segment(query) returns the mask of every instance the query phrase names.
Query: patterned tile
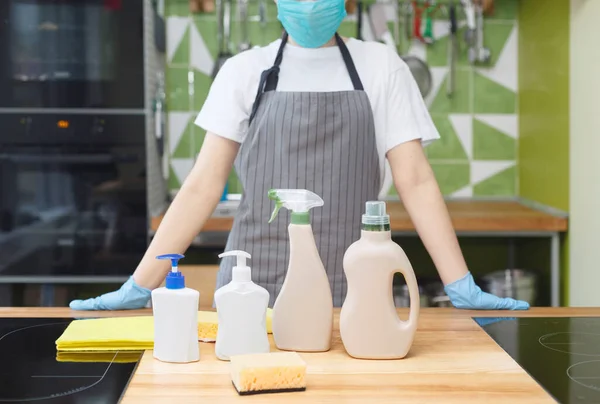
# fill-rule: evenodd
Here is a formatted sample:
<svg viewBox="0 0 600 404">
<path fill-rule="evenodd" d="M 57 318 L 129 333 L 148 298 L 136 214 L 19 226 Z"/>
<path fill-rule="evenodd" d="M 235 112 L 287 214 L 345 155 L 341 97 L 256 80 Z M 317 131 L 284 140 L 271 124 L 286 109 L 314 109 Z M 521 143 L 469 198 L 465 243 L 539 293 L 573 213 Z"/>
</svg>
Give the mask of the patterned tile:
<svg viewBox="0 0 600 404">
<path fill-rule="evenodd" d="M 208 95 L 212 81 L 212 78 L 198 71 L 194 71 L 194 90 L 192 106 L 195 116 L 200 111 Z"/>
<path fill-rule="evenodd" d="M 440 134 L 440 139 L 433 143 L 427 147 L 427 156 L 433 163 L 436 160 L 453 160 L 451 161 L 461 160 L 468 161 L 468 157 L 462 143 L 456 133 L 450 120 L 447 115 L 442 116 L 436 115 L 432 115 L 433 121 Z"/>
<path fill-rule="evenodd" d="M 194 158 L 198 154 L 201 148 L 205 138 L 206 134 L 205 130 L 201 128 L 194 124 L 193 127 L 193 143 L 191 146 Z"/>
<path fill-rule="evenodd" d="M 431 165 L 434 172 L 442 193 L 446 195 L 454 192 L 464 187 L 469 185 L 470 179 L 470 166 L 468 162 L 460 163 L 438 163 L 432 162 Z"/>
<path fill-rule="evenodd" d="M 441 66 L 448 67 L 448 56 L 449 36 L 445 36 L 438 39 L 431 45 L 427 47 L 427 62 L 431 67 Z M 464 50 L 466 49 L 466 45 L 464 42 L 464 34 L 466 30 L 466 26 L 461 26 L 457 32 L 457 41 L 459 49 L 457 56 L 456 66 L 464 67 L 469 66 L 467 54 Z"/>
<path fill-rule="evenodd" d="M 516 160 L 516 139 L 476 119 L 473 122 L 473 157 L 477 160 Z"/>
<path fill-rule="evenodd" d="M 485 77 L 478 73 L 474 73 L 474 113 L 492 113 L 513 114 L 517 113 L 516 106 L 516 93 L 505 87 Z"/>
<path fill-rule="evenodd" d="M 193 119 L 189 119 L 186 126 L 185 130 L 183 132 L 175 149 L 171 154 L 171 158 L 189 158 L 194 156 L 192 148 L 194 130 L 194 126 Z"/>
<path fill-rule="evenodd" d="M 189 69 L 185 67 L 170 67 L 167 70 L 166 77 L 167 107 L 169 111 L 190 111 L 190 96 L 188 88 L 188 73 Z"/>
<path fill-rule="evenodd" d="M 515 195 L 517 191 L 516 186 L 517 171 L 516 166 L 512 166 L 485 180 L 473 186 L 474 196 L 508 196 Z"/>
<path fill-rule="evenodd" d="M 471 113 L 472 85 L 472 70 L 456 70 L 456 76 L 455 90 L 452 97 L 448 97 L 446 93 L 447 78 L 442 84 L 438 93 L 430 107 L 430 112 L 438 114 L 465 113 Z"/>
<path fill-rule="evenodd" d="M 492 66 L 473 67 L 468 63 L 464 39 L 465 21 L 461 15 L 458 39 L 460 48 L 456 76 L 456 90 L 452 98 L 446 96 L 448 28 L 447 22 L 441 14 L 434 18 L 435 44 L 426 47 L 407 41 L 401 24 L 400 55 L 409 53 L 418 55 L 430 66 L 433 82 L 433 91 L 425 100 L 442 138 L 427 148 L 426 152 L 444 194 L 455 196 L 514 194 L 517 174 L 514 168 L 517 133 L 516 116 L 517 68 L 516 14 L 517 0 L 504 0 L 496 3 L 493 16 L 486 17 L 485 43 L 492 51 Z M 167 28 L 167 87 L 169 114 L 177 114 L 176 119 L 186 121 L 169 125 L 171 164 L 169 183 L 170 190 L 178 188 L 191 168 L 204 139 L 204 131 L 191 123 L 201 108 L 210 88 L 212 67 L 218 55 L 215 14 L 190 14 L 187 0 L 166 0 Z M 267 2 L 268 21 L 264 26 L 256 22 L 249 22 L 249 39 L 251 45 L 265 45 L 281 36 L 281 25 L 276 18 L 277 10 L 275 3 Z M 341 36 L 356 37 L 356 22 L 345 21 L 339 29 Z M 242 188 L 233 169 L 229 181 L 229 192 L 240 193 Z M 240 25 L 234 20 L 231 27 L 231 39 L 234 44 L 240 40 Z M 258 11 L 258 2 L 250 2 L 249 15 L 256 18 Z M 393 24 L 388 21 L 389 29 L 393 34 Z M 389 195 L 397 195 L 393 186 Z M 232 12 L 236 16 L 235 3 Z"/>
<path fill-rule="evenodd" d="M 190 45 L 190 28 L 188 27 L 185 31 L 183 36 L 179 42 L 175 51 L 173 55 L 170 63 L 174 65 L 183 65 L 187 66 L 190 61 L 190 51 L 189 53 Z"/>
</svg>

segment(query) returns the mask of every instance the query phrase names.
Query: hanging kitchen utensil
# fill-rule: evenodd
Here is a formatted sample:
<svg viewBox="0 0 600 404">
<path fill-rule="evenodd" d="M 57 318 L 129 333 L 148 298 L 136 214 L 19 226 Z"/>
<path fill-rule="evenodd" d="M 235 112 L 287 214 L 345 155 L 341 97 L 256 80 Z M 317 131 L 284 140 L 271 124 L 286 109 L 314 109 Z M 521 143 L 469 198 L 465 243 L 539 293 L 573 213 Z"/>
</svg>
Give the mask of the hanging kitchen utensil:
<svg viewBox="0 0 600 404">
<path fill-rule="evenodd" d="M 265 45 L 267 40 L 266 38 L 267 20 L 267 5 L 266 0 L 259 0 L 259 19 L 261 31 L 261 45 Z"/>
<path fill-rule="evenodd" d="M 476 48 L 475 60 L 480 63 L 489 63 L 491 59 L 491 53 L 490 49 L 484 46 L 484 28 L 483 7 L 481 3 L 477 2 L 475 5 L 477 34 L 476 37 Z"/>
<path fill-rule="evenodd" d="M 408 2 L 402 2 L 402 7 L 401 7 L 403 14 L 404 18 L 404 22 L 405 38 L 411 41 L 412 37 L 412 32 L 413 21 L 412 23 L 413 13 L 412 6 L 411 2 L 407 1 Z"/>
<path fill-rule="evenodd" d="M 412 37 L 417 39 L 422 42 L 425 42 L 421 32 L 421 26 L 422 20 L 423 8 L 419 7 L 417 0 L 412 2 L 413 20 L 412 18 L 413 26 L 413 30 Z"/>
<path fill-rule="evenodd" d="M 398 46 L 400 43 L 400 23 L 399 19 L 400 19 L 399 15 L 400 7 L 399 2 L 400 1 L 396 0 L 392 2 L 391 6 L 393 10 L 393 35 L 394 43 Z M 386 14 L 386 22 L 387 20 L 387 12 Z"/>
<path fill-rule="evenodd" d="M 157 86 L 155 92 L 154 103 L 153 107 L 154 113 L 155 131 L 157 154 L 162 166 L 162 175 L 164 180 L 167 181 L 169 176 L 169 159 L 167 153 L 165 153 L 166 137 L 166 117 L 167 113 L 166 98 L 164 73 L 161 71 L 157 71 Z"/>
<path fill-rule="evenodd" d="M 347 14 L 350 15 L 354 14 L 356 10 L 356 0 L 347 0 L 345 4 L 345 9 Z"/>
<path fill-rule="evenodd" d="M 431 4 L 428 2 L 426 2 L 424 8 L 424 13 L 423 11 L 425 22 L 425 26 L 422 37 L 423 42 L 429 45 L 433 44 L 434 40 L 433 33 L 433 27 L 432 16 L 434 12 L 437 8 L 434 1 L 432 1 Z"/>
<path fill-rule="evenodd" d="M 231 0 L 217 0 L 216 3 L 217 27 L 217 36 L 219 51 L 217 59 L 213 68 L 212 76 L 213 80 L 217 75 L 219 71 L 226 61 L 233 56 L 230 50 L 230 35 L 231 29 L 230 25 L 231 21 Z"/>
<path fill-rule="evenodd" d="M 456 7 L 454 0 L 450 0 L 448 6 L 449 17 L 450 33 L 448 44 L 448 63 L 449 69 L 446 92 L 448 97 L 452 97 L 455 90 L 455 82 L 457 57 L 458 53 L 457 32 L 458 28 L 457 24 Z"/>
<path fill-rule="evenodd" d="M 238 13 L 240 25 L 240 32 L 241 38 L 238 45 L 238 52 L 242 52 L 246 50 L 250 49 L 251 45 L 249 40 L 248 23 L 248 0 L 238 0 Z"/>
<path fill-rule="evenodd" d="M 158 8 L 157 0 L 153 0 L 152 3 L 153 14 L 154 24 L 154 42 L 156 50 L 161 53 L 164 53 L 166 49 L 166 32 L 165 21 Z"/>
<path fill-rule="evenodd" d="M 363 2 L 360 0 L 356 1 L 357 15 L 357 31 L 356 38 L 359 40 L 363 40 L 362 29 L 363 7 Z"/>
<path fill-rule="evenodd" d="M 411 73 L 416 81 L 422 96 L 424 98 L 428 96 L 432 88 L 432 76 L 428 65 L 424 61 L 417 57 L 412 55 L 406 55 L 401 57 L 409 68 Z"/>
<path fill-rule="evenodd" d="M 372 34 L 375 40 L 383 42 L 396 52 L 398 52 L 397 46 L 392 35 L 389 30 L 387 22 L 386 3 L 375 3 L 368 7 L 368 20 Z"/>
<path fill-rule="evenodd" d="M 469 47 L 473 47 L 475 45 L 476 35 L 476 23 L 474 6 L 472 0 L 461 0 L 465 15 L 467 28 L 465 31 L 465 41 Z"/>
</svg>

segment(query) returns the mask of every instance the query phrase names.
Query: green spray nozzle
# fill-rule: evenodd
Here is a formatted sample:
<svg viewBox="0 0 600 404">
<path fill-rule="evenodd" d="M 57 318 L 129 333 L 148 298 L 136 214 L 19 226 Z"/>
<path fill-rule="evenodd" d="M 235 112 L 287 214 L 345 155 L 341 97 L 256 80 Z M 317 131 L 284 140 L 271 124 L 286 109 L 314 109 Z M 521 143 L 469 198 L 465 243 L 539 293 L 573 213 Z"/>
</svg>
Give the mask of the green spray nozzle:
<svg viewBox="0 0 600 404">
<path fill-rule="evenodd" d="M 268 191 L 268 197 L 275 202 L 275 208 L 269 220 L 269 224 L 273 222 L 281 208 L 284 207 L 292 212 L 292 223 L 297 224 L 309 224 L 309 209 L 316 207 L 323 206 L 324 202 L 318 195 L 310 191 L 302 189 L 272 189 Z"/>
</svg>

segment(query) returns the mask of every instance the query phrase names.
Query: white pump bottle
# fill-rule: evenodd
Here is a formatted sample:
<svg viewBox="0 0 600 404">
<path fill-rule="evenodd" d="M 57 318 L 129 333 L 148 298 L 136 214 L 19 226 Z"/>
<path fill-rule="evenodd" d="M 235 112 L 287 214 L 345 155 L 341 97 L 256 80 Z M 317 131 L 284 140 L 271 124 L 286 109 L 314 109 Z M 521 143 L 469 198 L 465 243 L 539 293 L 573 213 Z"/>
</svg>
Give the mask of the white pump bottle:
<svg viewBox="0 0 600 404">
<path fill-rule="evenodd" d="M 230 356 L 244 354 L 267 353 L 271 350 L 267 332 L 266 317 L 269 299 L 269 291 L 251 281 L 251 269 L 246 264 L 246 260 L 252 257 L 245 251 L 230 251 L 219 255 L 220 258 L 230 256 L 237 256 L 237 265 L 232 268 L 232 281 L 217 290 L 214 297 L 218 316 L 218 328 L 215 349 L 216 357 L 222 360 L 229 360 Z"/>
<path fill-rule="evenodd" d="M 198 334 L 198 313 L 199 291 L 185 287 L 185 278 L 178 270 L 178 260 L 185 256 L 178 254 L 167 254 L 156 257 L 159 259 L 167 259 L 172 261 L 172 268 L 166 278 L 165 287 L 158 288 L 152 291 L 151 295 L 154 321 L 154 345 L 153 354 L 156 359 L 166 362 L 182 363 L 199 361 Z"/>
<path fill-rule="evenodd" d="M 275 200 L 276 206 L 269 222 L 273 221 L 282 206 L 291 211 L 291 222 L 288 226 L 290 253 L 288 269 L 280 292 L 274 304 L 272 318 L 272 328 L 275 344 L 280 350 L 311 352 L 321 352 L 330 350 L 333 324 L 333 303 L 329 280 L 317 248 L 310 220 L 309 210 L 314 207 L 323 206 L 324 202 L 319 196 L 309 190 L 280 189 L 269 191 L 269 198 Z"/>
</svg>

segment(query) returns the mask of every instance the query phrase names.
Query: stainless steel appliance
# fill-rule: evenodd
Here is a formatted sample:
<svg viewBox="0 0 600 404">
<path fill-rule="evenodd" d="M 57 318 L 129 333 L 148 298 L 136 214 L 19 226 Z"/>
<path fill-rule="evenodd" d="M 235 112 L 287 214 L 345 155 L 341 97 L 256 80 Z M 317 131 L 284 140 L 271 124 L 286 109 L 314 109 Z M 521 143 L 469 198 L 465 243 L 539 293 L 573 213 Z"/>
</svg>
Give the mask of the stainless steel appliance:
<svg viewBox="0 0 600 404">
<path fill-rule="evenodd" d="M 0 146 L 0 282 L 120 282 L 134 270 L 147 245 L 146 168 L 146 154 L 144 134 L 144 115 L 123 115 L 41 114 L 36 116 L 0 113 L 0 126 L 3 130 Z"/>
<path fill-rule="evenodd" d="M 140 111 L 144 109 L 144 0 L 2 0 L 0 4 L 0 90 L 0 109 L 26 108 L 31 112 L 48 112 L 58 108 L 93 109 L 123 109 L 129 112 Z"/>
<path fill-rule="evenodd" d="M 148 0 L 2 0 L 0 4 L 0 283 L 47 283 L 122 282 L 133 272 L 146 248 L 148 239 L 147 172 L 156 158 L 154 145 L 148 146 L 148 139 L 154 138 L 150 98 L 154 85 L 148 65 L 158 59 L 151 30 L 153 12 Z"/>
<path fill-rule="evenodd" d="M 537 296 L 537 277 L 535 273 L 519 269 L 505 269 L 507 270 L 496 271 L 487 275 L 482 278 L 482 289 L 492 294 L 502 297 L 510 297 L 519 300 L 527 301 L 530 305 L 535 305 Z"/>
</svg>

